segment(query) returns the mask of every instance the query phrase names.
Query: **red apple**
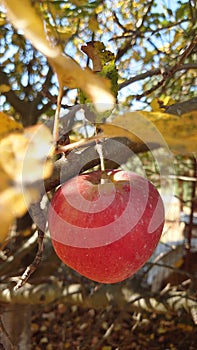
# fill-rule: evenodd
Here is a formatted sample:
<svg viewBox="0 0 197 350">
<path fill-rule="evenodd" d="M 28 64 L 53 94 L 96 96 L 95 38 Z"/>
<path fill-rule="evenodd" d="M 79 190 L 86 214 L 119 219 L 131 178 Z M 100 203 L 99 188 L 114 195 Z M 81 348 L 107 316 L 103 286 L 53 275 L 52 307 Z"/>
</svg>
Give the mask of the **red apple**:
<svg viewBox="0 0 197 350">
<path fill-rule="evenodd" d="M 106 170 L 104 180 L 101 172 L 97 171 L 80 175 L 68 181 L 59 188 L 52 199 L 49 209 L 48 215 L 49 229 L 53 245 L 56 252 L 60 259 L 66 264 L 83 275 L 95 281 L 103 283 L 114 283 L 122 281 L 132 275 L 143 266 L 152 254 L 160 238 L 164 223 L 164 208 L 162 200 L 157 190 L 150 181 L 135 173 L 119 170 Z"/>
</svg>

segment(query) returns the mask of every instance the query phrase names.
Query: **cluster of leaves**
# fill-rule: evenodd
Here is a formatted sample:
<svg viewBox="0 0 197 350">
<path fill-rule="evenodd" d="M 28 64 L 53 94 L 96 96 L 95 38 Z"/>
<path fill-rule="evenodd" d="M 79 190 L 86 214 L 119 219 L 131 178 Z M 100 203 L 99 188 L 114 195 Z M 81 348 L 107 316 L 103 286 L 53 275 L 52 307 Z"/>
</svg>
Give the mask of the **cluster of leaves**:
<svg viewBox="0 0 197 350">
<path fill-rule="evenodd" d="M 30 42 L 25 40 L 24 36 L 16 31 L 9 23 L 1 23 L 1 30 L 0 35 L 1 45 L 2 63 L 0 73 L 0 93 L 6 97 L 6 100 L 2 99 L 2 107 L 4 111 L 7 111 L 17 119 L 20 119 L 23 125 L 25 126 L 34 124 L 40 114 L 42 114 L 50 108 L 51 103 L 48 103 L 47 99 L 43 97 L 42 92 L 46 83 L 50 89 L 52 74 L 52 70 L 46 67 L 47 63 L 46 58 L 33 48 Z"/>
<path fill-rule="evenodd" d="M 52 151 L 52 136 L 49 130 L 43 125 L 37 125 L 23 129 L 20 123 L 16 122 L 10 117 L 4 113 L 0 112 L 1 123 L 0 126 L 0 175 L 1 179 L 0 192 L 0 211 L 1 223 L 0 242 L 2 243 L 8 235 L 10 226 L 16 218 L 23 216 L 32 202 L 38 202 L 40 195 L 35 186 L 34 185 L 35 182 L 46 178 L 51 175 L 53 166 L 51 160 L 47 159 L 47 157 Z"/>
<path fill-rule="evenodd" d="M 107 47 L 115 53 L 117 66 L 119 71 L 119 77 L 120 87 L 119 100 L 127 104 L 134 104 L 136 99 L 148 105 L 153 98 L 162 99 L 169 96 L 176 101 L 195 96 L 196 84 L 196 51 L 195 47 L 180 63 L 181 57 L 196 34 L 196 26 L 197 12 L 194 1 L 185 2 L 179 1 L 173 2 L 173 6 L 166 6 L 165 1 L 158 4 L 156 1 L 150 0 L 145 5 L 143 0 L 129 1 L 121 1 L 117 0 L 113 2 L 113 9 L 110 1 L 67 1 L 33 1 L 33 6 L 43 21 L 46 33 L 54 45 L 60 45 L 63 51 L 69 54 L 80 63 L 85 64 L 86 59 L 80 49 L 81 45 L 93 39 L 104 42 Z M 50 114 L 56 100 L 57 90 L 56 81 L 44 57 L 32 47 L 29 41 L 25 40 L 22 34 L 5 21 L 5 13 L 1 12 L 1 18 L 2 66 L 0 70 L 0 89 L 5 98 L 3 102 L 3 107 L 21 117 L 24 125 L 34 124 L 42 113 Z M 71 105 L 75 100 L 76 94 L 67 90 L 65 94 L 69 97 L 65 101 Z M 173 74 L 168 74 L 175 64 L 179 64 Z M 165 77 L 163 84 L 156 86 Z"/>
</svg>

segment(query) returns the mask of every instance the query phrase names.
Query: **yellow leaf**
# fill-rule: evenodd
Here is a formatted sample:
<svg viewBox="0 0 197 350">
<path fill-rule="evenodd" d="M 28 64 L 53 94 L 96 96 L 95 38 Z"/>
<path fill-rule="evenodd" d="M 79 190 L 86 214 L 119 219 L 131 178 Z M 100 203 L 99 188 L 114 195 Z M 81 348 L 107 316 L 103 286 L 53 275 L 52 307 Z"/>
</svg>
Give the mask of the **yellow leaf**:
<svg viewBox="0 0 197 350">
<path fill-rule="evenodd" d="M 23 30 L 26 38 L 30 40 L 37 49 L 42 52 L 44 51 L 44 54 L 51 57 L 56 57 L 61 51 L 61 47 L 54 47 L 47 39 L 45 34 L 43 22 L 40 15 L 35 9 L 31 0 L 22 0 L 24 1 L 16 0 L 2 0 L 2 2 L 7 11 L 8 18 L 12 23 L 15 27 L 15 28 Z"/>
<path fill-rule="evenodd" d="M 57 75 L 60 87 L 66 86 L 70 88 L 75 88 L 77 87 L 84 91 L 94 104 L 97 111 L 101 113 L 113 109 L 115 99 L 111 92 L 111 84 L 109 80 L 103 77 L 101 77 L 95 74 L 89 69 L 82 70 L 80 66 L 73 60 L 62 54 L 54 60 L 48 59 L 50 63 Z"/>
<path fill-rule="evenodd" d="M 191 325 L 184 323 L 179 323 L 178 322 L 177 327 L 185 332 L 193 332 L 194 331 L 194 327 L 195 326 Z"/>
<path fill-rule="evenodd" d="M 132 142 L 139 139 L 139 144 L 146 144 L 153 143 L 160 144 L 162 141 L 162 137 L 161 137 L 153 123 L 146 118 L 142 115 L 141 111 L 139 112 L 128 112 L 122 115 L 117 116 L 113 119 L 111 124 L 115 125 L 117 128 L 117 126 L 124 129 L 124 135 L 121 135 L 126 137 L 127 133 Z M 129 136 L 130 133 L 130 138 Z"/>
<path fill-rule="evenodd" d="M 141 59 L 140 55 L 137 51 L 133 50 L 132 53 L 132 58 L 133 58 L 137 61 L 139 61 Z"/>
<path fill-rule="evenodd" d="M 98 31 L 99 27 L 99 25 L 96 17 L 90 17 L 89 20 L 88 24 L 88 28 L 93 32 L 94 32 Z"/>
<path fill-rule="evenodd" d="M 160 99 L 163 101 L 163 105 L 165 106 L 169 106 L 177 102 L 169 96 L 164 97 L 166 98 Z"/>
<path fill-rule="evenodd" d="M 103 6 L 104 8 L 103 3 L 101 3 L 99 4 L 98 5 L 95 9 L 95 14 L 98 14 L 103 12 Z"/>
<path fill-rule="evenodd" d="M 6 18 L 4 13 L 0 13 L 0 26 L 4 26 L 2 25 L 6 24 Z"/>
<path fill-rule="evenodd" d="M 173 115 L 165 113 L 151 112 L 141 112 L 147 119 L 151 121 L 160 132 L 164 138 L 167 143 L 169 147 L 174 153 L 179 154 L 191 154 L 197 152 L 197 136 L 196 132 L 197 128 L 197 111 L 192 111 L 192 112 L 184 114 L 180 116 Z"/>
<path fill-rule="evenodd" d="M 24 66 L 23 62 L 18 62 L 16 66 L 15 65 L 15 69 L 16 73 L 21 74 L 23 73 Z"/>
<path fill-rule="evenodd" d="M 177 102 L 169 96 L 164 96 L 166 97 L 162 97 L 158 99 L 159 98 L 155 98 L 151 101 L 150 105 L 152 109 L 153 112 L 162 112 L 162 109 L 164 112 L 164 106 L 169 106 Z"/>
<path fill-rule="evenodd" d="M 161 108 L 157 98 L 155 98 L 151 101 L 150 105 L 153 111 L 161 111 Z"/>
<path fill-rule="evenodd" d="M 76 33 L 71 29 L 73 28 L 63 27 L 58 27 L 57 30 L 57 32 L 59 36 L 62 41 L 66 41 L 71 38 L 74 33 Z"/>
<path fill-rule="evenodd" d="M 180 38 L 182 41 L 183 36 L 183 32 L 184 31 L 180 30 L 174 35 L 173 41 L 171 43 L 172 48 L 173 46 L 174 45 L 178 43 L 176 42 L 180 42 Z M 177 47 L 176 48 L 177 50 Z"/>
<path fill-rule="evenodd" d="M 24 134 L 12 133 L 7 136 L 0 141 L 0 163 L 3 170 L 7 173 L 10 178 L 16 182 L 25 184 L 30 183 L 49 177 L 52 171 L 52 161 L 47 157 L 52 153 L 53 149 L 52 144 L 52 136 L 49 130 L 46 126 L 42 125 L 38 125 L 24 129 Z"/>
<path fill-rule="evenodd" d="M 8 211 L 6 215 L 5 216 L 6 209 L 6 207 L 4 211 L 4 206 L 2 210 L 2 208 L 1 197 L 0 200 L 0 217 L 2 218 L 1 220 L 1 224 L 0 239 L 0 243 L 3 243 L 8 236 L 9 232 L 10 226 L 13 220 L 8 213 Z"/>
<path fill-rule="evenodd" d="M 121 126 L 119 126 L 111 124 L 101 124 L 103 123 L 99 124 L 99 130 L 100 128 L 103 132 L 103 137 L 126 137 L 132 141 L 133 142 L 138 143 L 136 144 L 141 144 L 142 142 L 135 134 L 131 132 L 127 129 Z"/>
<path fill-rule="evenodd" d="M 0 164 L 0 180 L 1 178 L 0 183 L 0 192 L 4 191 L 5 189 L 9 187 L 11 183 L 11 179 L 7 173 L 5 172 L 1 166 Z"/>
<path fill-rule="evenodd" d="M 101 128 L 106 136 L 123 136 L 128 137 L 131 141 L 147 144 L 153 143 L 164 147 L 168 146 L 173 153 L 178 154 L 191 154 L 197 151 L 197 137 L 196 133 L 197 127 L 197 111 L 195 111 L 178 116 L 160 112 L 153 112 L 140 111 L 136 112 L 128 112 L 122 115 L 115 117 L 110 124 L 101 124 Z M 118 132 L 118 127 L 120 128 Z"/>
<path fill-rule="evenodd" d="M 1 221 L 0 242 L 3 242 L 6 238 L 9 232 L 9 228 L 13 221 L 15 219 L 25 214 L 30 204 L 38 200 L 40 195 L 40 194 L 34 186 L 36 181 L 49 177 L 52 171 L 52 161 L 48 158 L 53 151 L 52 142 L 52 137 L 51 133 L 47 127 L 41 124 L 28 128 L 24 129 L 24 133 L 12 133 L 0 140 L 0 215 Z"/>
<path fill-rule="evenodd" d="M 4 190 L 5 191 L 0 192 L 0 215 L 1 221 L 0 240 L 1 244 L 7 237 L 9 232 L 10 225 L 12 224 L 13 220 L 24 215 L 29 207 L 30 203 L 35 202 L 39 197 L 39 193 L 35 190 L 37 189 L 21 189 L 16 186 L 11 186 Z"/>
<path fill-rule="evenodd" d="M 11 87 L 10 86 L 5 84 L 1 84 L 0 87 L 0 93 L 5 93 L 10 91 L 11 89 Z"/>
<path fill-rule="evenodd" d="M 101 112 L 112 109 L 114 105 L 115 100 L 111 93 L 109 81 L 97 76 L 89 70 L 84 70 L 70 57 L 63 54 L 61 46 L 53 46 L 53 40 L 49 41 L 46 36 L 44 29 L 43 21 L 40 15 L 35 9 L 31 0 L 3 0 L 3 3 L 7 10 L 8 17 L 14 26 L 18 29 L 23 31 L 26 38 L 30 40 L 37 50 L 38 50 L 47 57 L 50 64 L 55 72 L 56 72 L 61 90 L 65 86 L 72 88 L 78 88 L 82 89 L 95 105 L 96 109 Z M 80 4 L 84 4 L 85 2 L 80 1 Z"/>
<path fill-rule="evenodd" d="M 16 131 L 22 131 L 23 129 L 22 125 L 14 120 L 13 118 L 2 112 L 0 112 L 0 140 L 4 137 L 11 132 Z"/>
<path fill-rule="evenodd" d="M 85 5 L 89 3 L 88 2 L 87 0 L 71 0 L 70 3 L 71 1 L 74 5 L 79 6 Z"/>
<path fill-rule="evenodd" d="M 17 189 L 13 187 L 9 187 L 9 188 L 1 193 L 0 199 L 3 204 L 4 216 L 7 215 L 7 219 L 9 216 L 13 218 L 11 219 L 24 215 L 27 209 L 27 205 L 25 200 L 24 199 L 23 195 L 20 190 L 17 190 Z"/>
<path fill-rule="evenodd" d="M 136 8 L 140 6 L 140 4 L 138 2 L 134 1 L 133 0 L 132 5 L 135 9 Z"/>
<path fill-rule="evenodd" d="M 181 258 L 174 262 L 174 267 L 179 268 L 183 265 L 184 261 L 184 260 L 181 256 Z"/>
</svg>

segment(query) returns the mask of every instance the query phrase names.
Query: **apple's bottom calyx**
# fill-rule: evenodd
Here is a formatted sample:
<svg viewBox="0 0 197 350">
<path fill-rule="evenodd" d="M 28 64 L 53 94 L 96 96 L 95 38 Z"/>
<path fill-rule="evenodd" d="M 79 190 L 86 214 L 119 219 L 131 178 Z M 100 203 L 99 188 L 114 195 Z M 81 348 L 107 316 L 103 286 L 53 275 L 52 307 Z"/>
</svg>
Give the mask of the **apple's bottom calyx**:
<svg viewBox="0 0 197 350">
<path fill-rule="evenodd" d="M 152 183 L 137 174 L 131 172 L 119 170 L 106 170 L 106 177 L 107 181 L 101 182 L 102 175 L 101 171 L 97 171 L 80 175 L 68 181 L 59 188 L 52 199 L 49 209 L 48 215 L 49 229 L 53 245 L 57 254 L 63 262 L 81 274 L 95 281 L 103 283 L 114 283 L 122 281 L 132 275 L 145 264 L 152 254 L 161 236 L 164 223 L 164 208 L 162 200 L 159 193 Z"/>
</svg>

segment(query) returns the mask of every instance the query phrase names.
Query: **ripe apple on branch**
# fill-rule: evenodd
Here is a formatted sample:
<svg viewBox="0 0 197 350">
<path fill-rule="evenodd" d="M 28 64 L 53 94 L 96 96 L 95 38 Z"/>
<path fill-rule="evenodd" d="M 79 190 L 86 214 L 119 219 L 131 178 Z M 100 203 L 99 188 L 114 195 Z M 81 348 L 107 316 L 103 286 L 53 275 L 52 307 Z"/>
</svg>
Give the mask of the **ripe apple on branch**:
<svg viewBox="0 0 197 350">
<path fill-rule="evenodd" d="M 114 283 L 122 281 L 132 275 L 143 266 L 152 254 L 160 238 L 164 223 L 164 208 L 163 203 L 158 191 L 151 182 L 139 175 L 131 172 L 119 170 L 106 170 L 104 173 L 100 171 L 96 171 L 79 175 L 66 182 L 58 189 L 53 198 L 50 205 L 48 214 L 49 228 L 53 245 L 57 254 L 63 262 L 81 274 L 95 281 L 103 283 Z"/>
</svg>

